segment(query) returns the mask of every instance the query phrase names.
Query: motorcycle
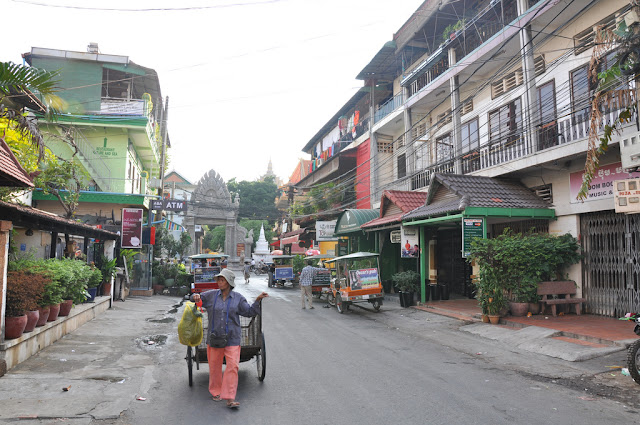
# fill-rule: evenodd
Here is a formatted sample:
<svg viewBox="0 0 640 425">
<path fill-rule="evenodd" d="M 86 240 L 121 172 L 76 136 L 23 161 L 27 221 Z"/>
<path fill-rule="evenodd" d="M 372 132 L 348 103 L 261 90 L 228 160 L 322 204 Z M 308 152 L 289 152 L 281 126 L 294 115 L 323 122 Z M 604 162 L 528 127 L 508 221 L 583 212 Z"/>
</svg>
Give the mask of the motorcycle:
<svg viewBox="0 0 640 425">
<path fill-rule="evenodd" d="M 627 354 L 627 367 L 630 375 L 636 383 L 640 384 L 640 338 L 629 346 Z M 629 313 L 624 317 L 619 319 L 622 320 L 634 321 L 635 324 L 634 333 L 640 337 L 640 313 Z"/>
<path fill-rule="evenodd" d="M 269 270 L 269 266 L 266 264 L 262 264 L 264 265 L 256 265 L 254 268 L 254 272 L 258 277 L 260 274 L 267 273 Z"/>
</svg>

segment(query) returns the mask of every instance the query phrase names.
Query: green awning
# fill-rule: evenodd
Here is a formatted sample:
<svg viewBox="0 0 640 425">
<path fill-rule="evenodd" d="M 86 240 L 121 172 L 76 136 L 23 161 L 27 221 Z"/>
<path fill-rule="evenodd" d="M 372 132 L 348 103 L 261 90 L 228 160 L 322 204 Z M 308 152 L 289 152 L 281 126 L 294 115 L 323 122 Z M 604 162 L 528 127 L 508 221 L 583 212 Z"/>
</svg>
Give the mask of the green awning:
<svg viewBox="0 0 640 425">
<path fill-rule="evenodd" d="M 334 233 L 336 235 L 343 235 L 361 231 L 360 226 L 380 216 L 380 209 L 346 209 L 338 216 Z"/>
<path fill-rule="evenodd" d="M 403 226 L 413 226 L 420 225 L 422 226 L 437 225 L 444 222 L 458 221 L 465 217 L 493 217 L 516 218 L 545 219 L 556 219 L 555 210 L 550 208 L 506 208 L 484 207 L 467 207 L 462 213 L 433 217 L 419 220 L 402 222 Z"/>
</svg>

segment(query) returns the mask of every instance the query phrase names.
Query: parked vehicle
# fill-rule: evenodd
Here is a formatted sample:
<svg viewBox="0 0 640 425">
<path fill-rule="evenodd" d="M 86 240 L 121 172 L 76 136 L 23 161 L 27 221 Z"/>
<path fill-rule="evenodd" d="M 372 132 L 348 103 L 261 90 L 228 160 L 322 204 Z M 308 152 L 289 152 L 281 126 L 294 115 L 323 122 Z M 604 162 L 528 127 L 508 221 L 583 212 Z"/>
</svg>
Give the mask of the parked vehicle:
<svg viewBox="0 0 640 425">
<path fill-rule="evenodd" d="M 253 268 L 252 270 L 257 276 L 268 273 L 269 269 L 269 265 L 270 264 L 266 263 L 261 264 L 263 265 L 257 264 L 254 266 L 251 267 Z"/>
<path fill-rule="evenodd" d="M 273 263 L 275 264 L 275 268 L 272 285 L 275 287 L 293 287 L 296 276 L 294 275 L 293 268 L 293 260 L 294 256 L 290 255 L 278 255 L 272 257 Z"/>
<path fill-rule="evenodd" d="M 335 263 L 336 271 L 336 276 L 331 282 L 331 291 L 328 297 L 329 304 L 337 307 L 338 312 L 342 314 L 348 309 L 351 304 L 366 302 L 371 303 L 375 311 L 379 311 L 383 303 L 384 294 L 379 275 L 378 254 L 367 252 L 358 252 L 348 255 L 337 257 L 331 260 L 325 260 L 327 264 Z"/>
<path fill-rule="evenodd" d="M 320 267 L 324 267 L 324 269 L 314 274 L 312 285 L 312 294 L 319 299 L 326 294 L 328 299 L 331 289 L 330 284 L 331 278 L 335 277 L 335 272 L 334 263 L 328 261 L 333 260 L 336 256 L 319 254 L 305 257 L 304 259 L 307 260 L 317 261 L 320 263 Z"/>
<path fill-rule="evenodd" d="M 629 346 L 628 350 L 627 359 L 627 366 L 630 375 L 636 383 L 640 384 L 640 338 L 633 343 Z M 636 313 L 634 314 L 630 313 L 625 316 L 620 320 L 625 320 L 634 321 L 635 325 L 634 332 L 636 335 L 640 336 L 640 313 Z"/>
</svg>

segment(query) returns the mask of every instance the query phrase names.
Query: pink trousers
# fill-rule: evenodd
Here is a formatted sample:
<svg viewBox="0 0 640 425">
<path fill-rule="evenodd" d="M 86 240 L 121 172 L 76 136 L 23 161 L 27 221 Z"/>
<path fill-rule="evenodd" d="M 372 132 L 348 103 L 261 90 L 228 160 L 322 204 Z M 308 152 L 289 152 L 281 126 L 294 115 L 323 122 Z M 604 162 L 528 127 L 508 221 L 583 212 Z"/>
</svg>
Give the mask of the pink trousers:
<svg viewBox="0 0 640 425">
<path fill-rule="evenodd" d="M 240 355 L 240 346 L 228 346 L 224 348 L 212 348 L 207 345 L 207 355 L 209 367 L 209 390 L 212 396 L 219 395 L 222 399 L 229 400 L 235 400 L 238 383 L 238 370 Z M 223 375 L 222 371 L 223 358 L 226 358 L 226 368 Z"/>
</svg>

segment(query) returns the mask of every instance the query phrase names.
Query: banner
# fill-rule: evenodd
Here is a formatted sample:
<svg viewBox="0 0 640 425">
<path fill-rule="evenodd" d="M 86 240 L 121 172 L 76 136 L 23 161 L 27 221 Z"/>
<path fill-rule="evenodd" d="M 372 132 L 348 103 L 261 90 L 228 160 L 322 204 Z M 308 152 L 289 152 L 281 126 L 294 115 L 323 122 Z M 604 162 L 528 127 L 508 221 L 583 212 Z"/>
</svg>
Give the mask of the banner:
<svg viewBox="0 0 640 425">
<path fill-rule="evenodd" d="M 143 209 L 127 208 L 122 208 L 122 221 L 121 244 L 121 248 L 136 248 L 138 249 L 142 247 L 142 231 Z"/>
<path fill-rule="evenodd" d="M 418 258 L 420 253 L 419 242 L 418 228 L 414 227 L 401 226 L 401 233 L 402 235 L 400 243 L 401 249 L 401 258 Z"/>
<path fill-rule="evenodd" d="M 378 270 L 375 268 L 369 268 L 371 269 L 350 270 L 351 289 L 361 289 L 366 288 L 372 286 L 376 286 L 379 284 L 378 275 Z"/>
</svg>

